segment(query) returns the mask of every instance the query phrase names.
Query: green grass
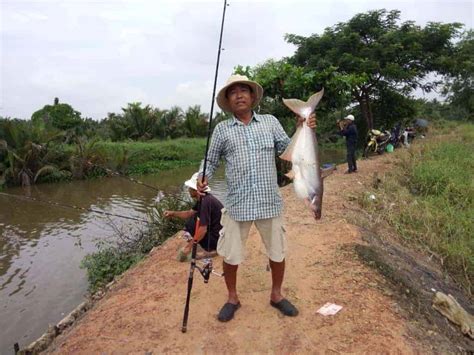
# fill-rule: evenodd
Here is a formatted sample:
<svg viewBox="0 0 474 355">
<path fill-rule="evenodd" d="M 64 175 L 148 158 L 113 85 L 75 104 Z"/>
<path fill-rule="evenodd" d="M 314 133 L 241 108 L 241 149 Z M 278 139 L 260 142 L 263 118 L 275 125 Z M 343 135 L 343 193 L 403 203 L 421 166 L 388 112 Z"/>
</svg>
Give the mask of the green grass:
<svg viewBox="0 0 474 355">
<path fill-rule="evenodd" d="M 127 174 L 148 174 L 170 169 L 199 162 L 203 158 L 206 144 L 206 140 L 202 138 L 187 139 L 182 138 L 173 140 L 161 141 L 137 142 L 102 142 L 98 143 L 98 147 L 111 167 L 114 169 L 121 167 Z"/>
<path fill-rule="evenodd" d="M 474 125 L 464 124 L 452 127 L 448 130 L 442 129 L 438 134 L 424 141 L 418 140 L 409 150 L 400 152 L 400 160 L 392 173 L 384 178 L 378 190 L 368 193 L 360 199 L 361 205 L 381 222 L 385 221 L 394 228 L 403 242 L 428 251 L 431 255 L 436 255 L 447 272 L 452 275 L 472 296 L 474 277 L 474 146 Z M 373 192 L 377 197 L 377 201 L 371 201 L 367 198 Z"/>
</svg>

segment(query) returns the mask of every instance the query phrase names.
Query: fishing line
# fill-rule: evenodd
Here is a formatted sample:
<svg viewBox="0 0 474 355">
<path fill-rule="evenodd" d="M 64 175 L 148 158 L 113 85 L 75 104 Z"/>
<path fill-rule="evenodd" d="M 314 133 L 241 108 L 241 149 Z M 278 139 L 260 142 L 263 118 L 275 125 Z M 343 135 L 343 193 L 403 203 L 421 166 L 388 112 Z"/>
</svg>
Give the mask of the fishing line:
<svg viewBox="0 0 474 355">
<path fill-rule="evenodd" d="M 93 165 L 98 168 L 103 169 L 110 175 L 122 178 L 129 181 L 142 186 L 146 187 L 155 191 L 159 193 L 154 201 L 158 202 L 165 196 L 162 190 L 159 189 L 151 185 L 145 183 L 139 180 L 123 174 L 119 172 L 105 167 L 100 165 L 91 163 L 91 165 Z M 173 198 L 179 201 L 187 203 L 190 201 L 186 200 L 185 200 L 176 196 L 173 196 Z"/>
<path fill-rule="evenodd" d="M 117 217 L 132 220 L 150 224 L 153 222 L 144 219 L 117 214 L 104 211 L 92 208 L 87 208 L 76 206 L 64 204 L 52 201 L 47 201 L 28 196 L 17 195 L 0 192 L 0 195 L 25 200 L 35 201 L 36 202 L 51 205 L 58 207 L 79 210 L 86 211 L 105 215 Z"/>
<path fill-rule="evenodd" d="M 193 281 L 194 269 L 197 267 L 204 279 L 204 282 L 207 283 L 213 270 L 212 263 L 212 259 L 209 258 L 202 268 L 196 265 L 197 238 L 197 234 L 200 225 L 201 203 L 202 196 L 198 203 L 198 211 L 191 255 L 191 261 L 188 282 L 187 294 L 181 330 L 184 334 L 187 330 L 187 324 L 189 312 L 189 307 L 191 292 Z M 226 0 L 224 2 L 218 49 L 212 97 L 211 100 L 211 108 L 209 118 L 206 146 L 202 175 L 203 180 L 206 175 L 207 159 L 212 126 L 212 121 L 215 99 L 216 88 L 220 61 L 220 56 L 222 49 L 222 41 L 225 18 L 226 8 L 228 5 Z M 208 223 L 208 228 L 209 230 L 210 223 Z M 208 229 L 208 238 L 210 237 Z"/>
</svg>

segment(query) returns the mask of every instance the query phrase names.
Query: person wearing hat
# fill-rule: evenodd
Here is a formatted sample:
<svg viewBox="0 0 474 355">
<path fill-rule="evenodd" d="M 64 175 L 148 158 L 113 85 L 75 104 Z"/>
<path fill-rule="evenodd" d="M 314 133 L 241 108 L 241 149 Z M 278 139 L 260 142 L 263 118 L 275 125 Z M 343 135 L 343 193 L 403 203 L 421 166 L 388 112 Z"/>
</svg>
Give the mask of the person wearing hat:
<svg viewBox="0 0 474 355">
<path fill-rule="evenodd" d="M 355 118 L 351 113 L 344 118 L 344 121 L 338 121 L 338 125 L 340 129 L 339 134 L 346 137 L 347 160 L 348 166 L 348 170 L 345 172 L 349 174 L 357 172 L 356 157 L 356 151 L 358 135 L 356 126 L 354 122 Z"/>
<path fill-rule="evenodd" d="M 232 117 L 218 124 L 214 130 L 207 158 L 206 177 L 202 177 L 202 163 L 198 183 L 198 192 L 202 194 L 220 161 L 224 159 L 227 191 L 221 222 L 223 227 L 217 247 L 217 253 L 223 257 L 223 267 L 228 296 L 227 301 L 219 311 L 218 320 L 225 322 L 231 320 L 241 304 L 236 289 L 238 267 L 244 259 L 244 249 L 251 225 L 255 224 L 265 246 L 272 274 L 272 287 L 270 295 L 270 304 L 286 316 L 297 316 L 298 309 L 282 295 L 282 284 L 285 270 L 286 238 L 282 220 L 282 200 L 277 182 L 277 173 L 275 161 L 276 154 L 280 155 L 290 143 L 290 139 L 276 117 L 268 114 L 257 114 L 254 110 L 258 105 L 263 95 L 263 88 L 257 83 L 241 75 L 232 75 L 218 93 L 216 100 L 222 110 L 231 113 Z M 312 114 L 306 124 L 312 128 L 316 128 L 316 115 Z M 302 125 L 305 119 L 298 117 L 298 125 Z"/>
<path fill-rule="evenodd" d="M 196 233 L 195 228 L 197 216 L 199 212 L 200 226 L 197 232 L 197 237 L 199 249 L 198 258 L 203 257 L 215 256 L 217 244 L 219 237 L 219 233 L 222 227 L 220 223 L 221 217 L 221 211 L 223 207 L 222 203 L 210 193 L 211 189 L 208 187 L 205 189 L 206 193 L 202 198 L 197 192 L 197 185 L 198 173 L 196 173 L 188 180 L 183 184 L 188 187 L 188 191 L 192 199 L 196 200 L 196 204 L 189 211 L 173 211 L 167 210 L 163 212 L 166 218 L 178 217 L 176 218 L 186 219 L 184 230 L 184 235 L 188 237 L 186 245 L 180 249 L 178 256 L 178 261 L 186 261 L 190 258 L 190 254 L 192 250 L 192 237 Z M 201 201 L 201 208 L 198 212 L 198 201 Z"/>
</svg>

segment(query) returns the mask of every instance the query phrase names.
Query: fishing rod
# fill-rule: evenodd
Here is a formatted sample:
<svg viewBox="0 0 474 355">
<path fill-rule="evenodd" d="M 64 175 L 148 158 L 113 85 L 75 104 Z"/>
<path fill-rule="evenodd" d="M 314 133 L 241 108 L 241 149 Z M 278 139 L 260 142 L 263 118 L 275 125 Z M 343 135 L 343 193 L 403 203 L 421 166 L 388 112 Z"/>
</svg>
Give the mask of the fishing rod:
<svg viewBox="0 0 474 355">
<path fill-rule="evenodd" d="M 18 195 L 11 194 L 0 192 L 0 195 L 25 200 L 35 201 L 36 202 L 51 205 L 58 207 L 66 208 L 85 211 L 116 217 L 137 221 L 149 224 L 153 222 L 144 219 L 117 214 L 104 211 L 92 208 L 87 208 L 59 203 L 54 201 L 47 201 L 38 199 L 34 197 Z"/>
<path fill-rule="evenodd" d="M 146 187 L 155 191 L 159 193 L 156 199 L 159 202 L 164 196 L 164 195 L 163 191 L 159 189 L 154 186 L 147 184 L 137 179 L 125 175 L 121 173 L 97 164 L 91 163 L 89 164 L 92 165 L 101 169 L 105 170 L 107 174 L 125 179 L 139 185 Z M 174 196 L 175 199 L 182 202 L 188 203 L 189 201 L 183 199 L 176 196 Z"/>
<path fill-rule="evenodd" d="M 198 202 L 198 210 L 194 236 L 191 255 L 191 260 L 188 281 L 187 294 L 181 330 L 184 334 L 187 330 L 187 325 L 189 313 L 189 306 L 191 293 L 193 282 L 193 278 L 195 267 L 199 270 L 204 279 L 204 283 L 208 283 L 210 275 L 213 272 L 212 259 L 208 258 L 202 268 L 196 264 L 196 256 L 198 240 L 197 239 L 198 232 L 200 225 L 201 201 L 202 197 Z M 227 0 L 224 0 L 222 18 L 216 64 L 215 74 L 209 119 L 207 138 L 202 176 L 204 180 L 206 171 L 208 151 L 212 127 L 212 119 L 215 99 L 216 87 L 218 75 L 223 33 L 227 3 Z"/>
</svg>

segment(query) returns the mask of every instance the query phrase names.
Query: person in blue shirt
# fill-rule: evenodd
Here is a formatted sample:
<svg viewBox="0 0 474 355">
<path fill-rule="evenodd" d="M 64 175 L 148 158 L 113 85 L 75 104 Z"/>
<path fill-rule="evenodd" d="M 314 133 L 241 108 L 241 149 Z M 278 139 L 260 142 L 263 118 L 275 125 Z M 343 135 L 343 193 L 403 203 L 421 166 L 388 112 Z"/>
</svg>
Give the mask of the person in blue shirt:
<svg viewBox="0 0 474 355">
<path fill-rule="evenodd" d="M 351 113 L 345 117 L 343 122 L 338 122 L 340 130 L 339 134 L 346 137 L 346 141 L 347 157 L 348 169 L 346 173 L 357 173 L 356 156 L 356 150 L 358 137 L 357 128 L 354 122 L 355 118 Z"/>
</svg>

